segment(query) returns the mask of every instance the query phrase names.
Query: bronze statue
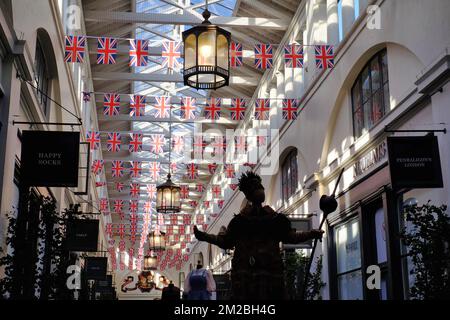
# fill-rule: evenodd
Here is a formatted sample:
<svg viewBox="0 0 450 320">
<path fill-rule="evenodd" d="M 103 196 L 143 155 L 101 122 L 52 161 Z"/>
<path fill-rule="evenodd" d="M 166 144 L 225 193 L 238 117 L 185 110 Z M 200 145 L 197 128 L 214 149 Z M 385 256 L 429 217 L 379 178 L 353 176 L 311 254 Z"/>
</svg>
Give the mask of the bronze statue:
<svg viewBox="0 0 450 320">
<path fill-rule="evenodd" d="M 223 249 L 234 249 L 231 274 L 232 292 L 232 299 L 240 300 L 255 299 L 263 300 L 268 299 L 286 299 L 283 271 L 283 266 L 279 242 L 294 244 L 313 239 L 322 239 L 323 230 L 313 230 L 306 232 L 299 232 L 292 228 L 290 220 L 284 215 L 276 212 L 269 206 L 261 206 L 265 199 L 264 188 L 261 183 L 261 177 L 250 171 L 243 174 L 239 180 L 239 190 L 243 192 L 246 198 L 251 204 L 247 205 L 241 212 L 233 217 L 225 231 L 215 235 L 200 231 L 194 226 L 195 237 L 200 241 L 204 241 L 218 246 Z"/>
</svg>

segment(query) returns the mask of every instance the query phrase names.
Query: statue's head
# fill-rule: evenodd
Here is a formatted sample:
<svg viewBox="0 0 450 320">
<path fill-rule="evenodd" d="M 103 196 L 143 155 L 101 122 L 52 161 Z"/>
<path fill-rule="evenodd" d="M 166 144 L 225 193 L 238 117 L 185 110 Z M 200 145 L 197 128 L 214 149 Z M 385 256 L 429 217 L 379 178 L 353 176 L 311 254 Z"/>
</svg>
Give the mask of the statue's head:
<svg viewBox="0 0 450 320">
<path fill-rule="evenodd" d="M 246 173 L 243 173 L 239 179 L 239 190 L 242 191 L 247 199 L 254 204 L 262 204 L 265 200 L 265 195 L 264 188 L 262 185 L 262 180 L 260 176 L 255 173 L 251 171 L 247 171 Z"/>
</svg>

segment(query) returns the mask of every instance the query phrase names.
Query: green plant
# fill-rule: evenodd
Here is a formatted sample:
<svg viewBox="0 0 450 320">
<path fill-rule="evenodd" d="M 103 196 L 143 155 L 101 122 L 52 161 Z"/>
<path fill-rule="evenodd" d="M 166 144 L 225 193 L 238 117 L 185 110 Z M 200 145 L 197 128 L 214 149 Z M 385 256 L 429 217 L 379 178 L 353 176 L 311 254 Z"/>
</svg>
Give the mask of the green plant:
<svg viewBox="0 0 450 320">
<path fill-rule="evenodd" d="M 450 299 L 450 218 L 446 211 L 448 206 L 442 205 L 438 207 L 433 205 L 429 202 L 421 206 L 413 205 L 404 207 L 403 213 L 406 223 L 406 227 L 402 230 L 401 235 L 403 242 L 407 246 L 408 254 L 411 258 L 413 266 L 410 274 L 415 276 L 415 280 L 413 285 L 410 289 L 410 297 L 413 299 Z"/>
<path fill-rule="evenodd" d="M 322 298 L 320 291 L 325 285 L 321 278 L 322 270 L 322 255 L 316 258 L 315 271 L 309 274 L 308 281 L 306 288 L 305 297 L 301 297 L 302 287 L 304 284 L 306 270 L 310 258 L 306 256 L 303 252 L 298 253 L 296 252 L 287 252 L 285 258 L 285 276 L 287 287 L 287 293 L 289 298 L 295 300 L 303 300 L 304 298 L 307 300 L 321 300 Z"/>
</svg>

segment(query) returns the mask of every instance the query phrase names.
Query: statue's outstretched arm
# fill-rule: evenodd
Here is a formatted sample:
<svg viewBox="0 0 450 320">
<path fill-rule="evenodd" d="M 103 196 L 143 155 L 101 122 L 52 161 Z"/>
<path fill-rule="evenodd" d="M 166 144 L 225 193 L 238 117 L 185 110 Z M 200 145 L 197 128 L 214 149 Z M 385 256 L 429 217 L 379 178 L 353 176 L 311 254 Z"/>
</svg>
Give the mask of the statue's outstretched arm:
<svg viewBox="0 0 450 320">
<path fill-rule="evenodd" d="M 234 242 L 229 231 L 227 230 L 216 235 L 206 233 L 206 232 L 199 231 L 195 225 L 194 227 L 194 234 L 196 238 L 200 241 L 204 241 L 218 246 L 219 247 L 223 249 L 232 249 L 234 246 Z"/>
<path fill-rule="evenodd" d="M 307 241 L 313 239 L 321 239 L 323 234 L 323 231 L 315 229 L 308 231 L 296 231 L 295 229 L 291 229 L 283 240 L 283 243 L 292 244 L 296 244 Z"/>
</svg>

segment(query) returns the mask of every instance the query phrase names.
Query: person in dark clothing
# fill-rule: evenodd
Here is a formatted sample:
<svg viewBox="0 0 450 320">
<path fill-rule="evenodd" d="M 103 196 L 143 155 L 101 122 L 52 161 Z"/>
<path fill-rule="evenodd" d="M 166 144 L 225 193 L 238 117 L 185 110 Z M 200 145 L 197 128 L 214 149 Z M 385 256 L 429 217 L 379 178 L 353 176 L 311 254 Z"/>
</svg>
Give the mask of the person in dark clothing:
<svg viewBox="0 0 450 320">
<path fill-rule="evenodd" d="M 196 269 L 191 271 L 187 276 L 184 285 L 184 291 L 187 295 L 187 300 L 211 300 L 212 294 L 216 290 L 216 286 L 215 281 L 210 271 L 204 268 L 200 261 L 199 261 Z"/>
<path fill-rule="evenodd" d="M 161 300 L 168 301 L 173 301 L 180 300 L 180 289 L 174 285 L 172 281 L 171 280 L 169 284 L 167 287 L 163 288 L 162 293 Z"/>
<path fill-rule="evenodd" d="M 286 299 L 283 271 L 283 264 L 280 249 L 280 242 L 294 244 L 313 239 L 322 239 L 323 230 L 313 230 L 306 232 L 297 231 L 291 227 L 291 222 L 285 215 L 275 212 L 270 206 L 261 206 L 265 199 L 264 188 L 261 183 L 261 177 L 250 171 L 243 174 L 239 180 L 239 190 L 243 192 L 246 198 L 251 204 L 247 205 L 241 212 L 233 217 L 226 230 L 216 235 L 209 234 L 201 231 L 194 225 L 194 236 L 200 241 L 204 241 L 218 246 L 223 249 L 234 249 L 231 274 L 232 294 L 232 299 L 238 300 L 255 299 L 261 300 L 274 299 Z"/>
</svg>

